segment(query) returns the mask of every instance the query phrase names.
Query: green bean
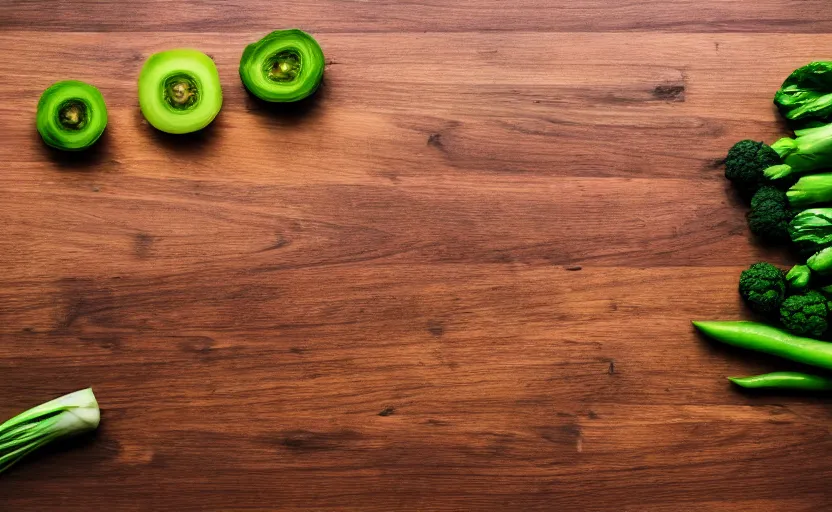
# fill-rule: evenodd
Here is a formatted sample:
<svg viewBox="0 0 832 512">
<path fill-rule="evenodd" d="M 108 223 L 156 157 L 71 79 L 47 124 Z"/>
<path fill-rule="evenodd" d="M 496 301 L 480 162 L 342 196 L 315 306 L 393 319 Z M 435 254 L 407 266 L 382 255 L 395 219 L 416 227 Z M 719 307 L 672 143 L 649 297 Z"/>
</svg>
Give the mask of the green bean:
<svg viewBox="0 0 832 512">
<path fill-rule="evenodd" d="M 728 379 L 735 384 L 741 387 L 750 389 L 767 388 L 787 389 L 817 391 L 825 391 L 832 390 L 832 379 L 825 377 L 797 372 L 774 372 L 766 374 L 747 377 L 729 377 Z"/>
<path fill-rule="evenodd" d="M 745 321 L 693 321 L 693 325 L 705 335 L 717 341 L 739 347 L 766 353 L 787 359 L 814 366 L 832 370 L 832 343 L 797 336 L 780 329 L 764 324 Z"/>
</svg>

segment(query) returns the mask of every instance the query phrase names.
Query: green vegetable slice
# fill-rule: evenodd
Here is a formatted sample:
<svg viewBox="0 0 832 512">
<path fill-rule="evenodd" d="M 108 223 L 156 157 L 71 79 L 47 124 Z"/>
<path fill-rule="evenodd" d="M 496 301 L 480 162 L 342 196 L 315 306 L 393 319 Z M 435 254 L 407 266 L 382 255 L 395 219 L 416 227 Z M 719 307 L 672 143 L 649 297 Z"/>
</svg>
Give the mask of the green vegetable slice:
<svg viewBox="0 0 832 512">
<path fill-rule="evenodd" d="M 259 41 L 248 45 L 242 54 L 239 70 L 241 79 L 248 90 L 260 99 L 270 102 L 293 102 L 301 100 L 313 94 L 318 88 L 322 80 L 325 64 L 324 54 L 316 40 L 310 35 L 298 29 L 291 29 L 272 32 Z"/>
<path fill-rule="evenodd" d="M 101 136 L 107 125 L 107 110 L 103 97 L 98 89 L 91 85 L 80 81 L 70 80 L 55 83 L 45 90 L 41 96 L 37 106 L 36 125 L 38 131 L 46 144 L 57 149 L 71 151 L 83 150 L 94 144 Z"/>
<path fill-rule="evenodd" d="M 26 455 L 40 447 L 58 439 L 72 436 L 97 429 L 100 421 L 100 412 L 98 404 L 91 388 L 87 388 L 55 399 L 26 411 L 0 425 L 0 473 L 8 469 Z"/>
<path fill-rule="evenodd" d="M 191 133 L 202 129 L 211 123 L 219 112 L 222 105 L 222 92 L 218 73 L 215 65 L 211 58 L 199 51 L 191 49 L 175 49 L 154 54 L 147 59 L 141 71 L 138 82 L 138 92 L 141 111 L 150 124 L 160 131 L 175 134 Z"/>
</svg>

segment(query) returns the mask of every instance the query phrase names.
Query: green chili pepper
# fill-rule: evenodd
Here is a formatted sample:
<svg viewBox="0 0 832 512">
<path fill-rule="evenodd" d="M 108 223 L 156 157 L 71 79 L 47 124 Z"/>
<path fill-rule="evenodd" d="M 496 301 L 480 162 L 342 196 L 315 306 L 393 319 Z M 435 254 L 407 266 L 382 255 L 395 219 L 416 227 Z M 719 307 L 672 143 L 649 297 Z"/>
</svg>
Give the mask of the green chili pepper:
<svg viewBox="0 0 832 512">
<path fill-rule="evenodd" d="M 239 74 L 246 88 L 257 97 L 267 102 L 292 102 L 302 100 L 315 92 L 321 83 L 325 65 L 324 55 L 316 40 L 310 35 L 300 30 L 293 29 L 272 32 L 259 41 L 248 45 L 242 55 L 239 68 Z"/>
<path fill-rule="evenodd" d="M 802 337 L 791 334 L 786 331 L 762 323 L 743 321 L 693 321 L 693 325 L 701 332 L 712 339 L 731 345 L 770 354 L 787 359 L 814 366 L 832 370 L 832 343 Z"/>
<path fill-rule="evenodd" d="M 765 388 L 792 389 L 797 390 L 823 391 L 832 390 L 832 379 L 825 377 L 796 372 L 775 372 L 766 374 L 742 378 L 730 377 L 727 379 L 741 387 L 750 389 Z"/>
<path fill-rule="evenodd" d="M 36 118 L 36 127 L 45 143 L 53 148 L 71 151 L 83 150 L 95 143 L 101 136 L 107 124 L 107 111 L 103 97 L 98 89 L 84 82 L 70 80 L 55 83 L 44 91 L 38 103 Z"/>
<path fill-rule="evenodd" d="M 160 131 L 176 134 L 190 133 L 200 130 L 212 122 L 221 109 L 222 103 L 222 94 L 218 72 L 212 59 L 200 51 L 189 49 L 177 49 L 157 53 L 149 57 L 142 68 L 138 82 L 139 105 L 143 114 L 150 124 Z"/>
</svg>

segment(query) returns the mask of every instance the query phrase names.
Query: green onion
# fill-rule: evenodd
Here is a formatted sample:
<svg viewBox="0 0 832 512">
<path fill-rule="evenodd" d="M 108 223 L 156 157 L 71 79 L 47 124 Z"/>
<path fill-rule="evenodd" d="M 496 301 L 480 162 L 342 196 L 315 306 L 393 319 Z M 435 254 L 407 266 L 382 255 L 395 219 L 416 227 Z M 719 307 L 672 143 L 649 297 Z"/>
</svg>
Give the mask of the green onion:
<svg viewBox="0 0 832 512">
<path fill-rule="evenodd" d="M 91 388 L 87 388 L 63 396 L 30 409 L 20 414 L 0 425 L 0 473 L 8 469 L 27 454 L 57 439 L 69 437 L 94 430 L 99 426 L 100 412 L 98 404 Z"/>
</svg>

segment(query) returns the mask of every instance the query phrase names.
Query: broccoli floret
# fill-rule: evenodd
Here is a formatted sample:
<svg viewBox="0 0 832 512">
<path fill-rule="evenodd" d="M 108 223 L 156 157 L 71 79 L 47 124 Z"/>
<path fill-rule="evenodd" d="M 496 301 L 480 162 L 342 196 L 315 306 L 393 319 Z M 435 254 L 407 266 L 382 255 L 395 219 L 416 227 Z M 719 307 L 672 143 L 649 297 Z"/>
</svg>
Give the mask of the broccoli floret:
<svg viewBox="0 0 832 512">
<path fill-rule="evenodd" d="M 762 241 L 774 244 L 790 241 L 789 224 L 794 215 L 787 197 L 786 193 L 774 187 L 766 186 L 759 189 L 751 201 L 751 209 L 747 218 L 750 231 Z"/>
<path fill-rule="evenodd" d="M 773 186 L 766 186 L 759 189 L 752 199 L 752 207 L 756 203 L 767 201 L 776 201 L 788 205 L 788 200 L 785 192 Z"/>
<path fill-rule="evenodd" d="M 725 161 L 725 175 L 744 196 L 750 197 L 763 185 L 768 181 L 764 173 L 767 168 L 781 163 L 780 157 L 773 149 L 764 143 L 750 140 L 744 140 L 735 144 L 729 151 Z"/>
<path fill-rule="evenodd" d="M 780 309 L 785 297 L 786 289 L 786 280 L 782 271 L 769 263 L 760 262 L 754 264 L 749 268 L 741 273 L 739 281 L 739 291 L 742 297 L 753 311 L 768 316 L 774 316 Z"/>
<path fill-rule="evenodd" d="M 827 300 L 820 292 L 810 291 L 804 295 L 793 295 L 785 300 L 780 308 L 781 321 L 786 328 L 797 335 L 820 336 L 827 330 L 829 310 Z"/>
</svg>

